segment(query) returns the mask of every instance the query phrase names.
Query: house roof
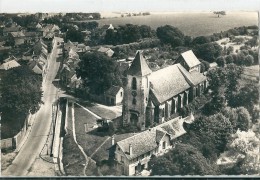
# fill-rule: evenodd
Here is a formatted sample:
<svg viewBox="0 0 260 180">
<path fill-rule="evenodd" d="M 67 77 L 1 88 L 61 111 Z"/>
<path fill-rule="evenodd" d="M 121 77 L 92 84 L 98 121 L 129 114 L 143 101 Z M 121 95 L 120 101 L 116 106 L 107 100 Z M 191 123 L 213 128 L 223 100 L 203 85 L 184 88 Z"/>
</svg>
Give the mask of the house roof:
<svg viewBox="0 0 260 180">
<path fill-rule="evenodd" d="M 149 130 L 145 130 L 147 131 L 142 132 L 128 138 L 121 141 L 117 142 L 118 145 L 125 154 L 128 159 L 132 159 L 137 157 L 156 148 L 158 145 L 156 141 L 156 131 Z M 130 156 L 129 152 L 129 149 L 130 143 L 132 146 L 132 153 Z"/>
<path fill-rule="evenodd" d="M 186 132 L 183 127 L 183 124 L 185 121 L 186 120 L 181 117 L 176 117 L 178 118 L 175 118 L 166 122 L 155 127 L 156 129 L 167 132 L 167 134 L 169 134 L 172 140 L 173 139 L 174 139 L 186 133 Z M 187 118 L 190 116 L 186 117 Z"/>
<path fill-rule="evenodd" d="M 200 83 L 206 80 L 206 76 L 205 76 L 201 73 L 197 71 L 193 70 L 195 71 L 188 72 L 184 67 L 179 64 L 178 67 L 182 73 L 185 77 L 187 81 L 188 82 L 193 86 L 195 86 Z"/>
<path fill-rule="evenodd" d="M 158 147 L 158 144 L 165 135 L 169 135 L 171 139 L 174 139 L 182 135 L 186 132 L 183 127 L 184 118 L 183 120 L 182 117 L 177 117 L 153 128 L 139 133 L 135 135 L 120 141 L 116 143 L 121 149 L 124 153 L 127 158 L 131 160 L 137 157 Z M 130 156 L 129 151 L 129 146 L 132 145 L 132 153 Z"/>
<path fill-rule="evenodd" d="M 178 67 L 178 66 L 182 66 L 180 64 L 176 64 L 159 70 L 152 73 L 149 78 L 151 83 L 150 89 L 155 98 L 154 104 L 159 104 L 167 100 L 189 88 L 190 88 L 190 85 Z"/>
<path fill-rule="evenodd" d="M 0 69 L 7 70 L 13 68 L 21 66 L 20 65 L 17 61 L 13 60 L 12 60 L 10 61 L 9 61 L 5 63 L 4 62 L 1 66 L 0 64 Z"/>
<path fill-rule="evenodd" d="M 31 68 L 33 72 L 37 74 L 42 74 L 42 69 L 43 69 L 42 65 L 38 62 L 34 60 L 32 61 L 30 61 L 29 64 L 28 63 L 30 70 Z"/>
<path fill-rule="evenodd" d="M 24 35 L 27 37 L 33 37 L 37 36 L 37 33 L 35 32 L 24 32 Z"/>
<path fill-rule="evenodd" d="M 18 26 L 14 27 L 5 27 L 3 30 L 3 32 L 15 32 L 20 30 L 20 27 L 16 27 Z"/>
<path fill-rule="evenodd" d="M 5 63 L 6 63 L 13 60 L 17 61 L 17 58 L 12 55 L 12 56 L 9 57 L 2 61 Z"/>
<path fill-rule="evenodd" d="M 97 51 L 104 53 L 106 53 L 107 56 L 112 57 L 114 53 L 115 52 L 111 49 L 106 47 L 101 46 Z"/>
<path fill-rule="evenodd" d="M 107 50 L 109 51 L 106 51 L 107 56 L 112 57 L 114 53 L 115 52 L 111 49 Z"/>
<path fill-rule="evenodd" d="M 200 64 L 200 62 L 194 54 L 192 50 L 188 50 L 190 51 L 187 51 L 181 54 L 181 56 L 182 56 L 184 60 L 190 68 L 191 68 Z"/>
<path fill-rule="evenodd" d="M 137 76 L 144 76 L 149 74 L 153 72 L 151 70 L 148 66 L 145 60 L 140 51 L 138 51 L 127 73 L 130 75 Z"/>
<path fill-rule="evenodd" d="M 64 44 L 64 49 L 69 50 L 69 49 L 73 49 L 76 50 L 76 46 L 69 40 L 70 41 L 66 41 L 68 42 Z"/>
<path fill-rule="evenodd" d="M 25 37 L 25 34 L 23 32 L 19 31 L 17 32 L 11 32 L 11 35 L 14 37 Z"/>
<path fill-rule="evenodd" d="M 104 93 L 107 95 L 116 96 L 119 91 L 122 87 L 118 86 L 112 86 Z"/>
</svg>

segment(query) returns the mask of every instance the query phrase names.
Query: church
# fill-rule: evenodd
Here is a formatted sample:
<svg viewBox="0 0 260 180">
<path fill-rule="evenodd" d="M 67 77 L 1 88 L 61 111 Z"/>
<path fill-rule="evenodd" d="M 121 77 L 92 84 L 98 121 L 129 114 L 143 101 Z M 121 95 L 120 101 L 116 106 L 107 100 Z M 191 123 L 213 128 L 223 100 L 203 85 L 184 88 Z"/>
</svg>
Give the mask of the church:
<svg viewBox="0 0 260 180">
<path fill-rule="evenodd" d="M 189 50 L 181 54 L 176 64 L 167 67 L 153 72 L 149 67 L 140 50 L 138 51 L 132 63 L 127 72 L 127 82 L 124 88 L 123 110 L 122 114 L 123 120 L 123 126 L 130 124 L 136 125 L 140 130 L 144 130 L 155 123 L 160 124 L 171 119 L 169 118 L 181 108 L 191 102 L 196 97 L 201 95 L 207 87 L 207 78 L 200 71 L 200 62 L 191 50 Z"/>
</svg>

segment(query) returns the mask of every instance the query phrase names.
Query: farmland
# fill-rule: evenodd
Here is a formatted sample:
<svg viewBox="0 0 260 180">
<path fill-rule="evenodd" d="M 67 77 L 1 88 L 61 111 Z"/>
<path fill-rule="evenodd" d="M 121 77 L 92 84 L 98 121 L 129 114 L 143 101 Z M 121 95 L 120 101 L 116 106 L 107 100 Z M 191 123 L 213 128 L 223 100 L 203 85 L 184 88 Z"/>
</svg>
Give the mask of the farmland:
<svg viewBox="0 0 260 180">
<path fill-rule="evenodd" d="M 227 15 L 223 16 L 219 18 L 211 12 L 205 12 L 201 13 L 195 12 L 190 13 L 182 12 L 177 12 L 173 13 L 152 13 L 148 16 L 143 16 L 108 18 L 102 19 L 97 21 L 100 27 L 107 24 L 113 24 L 113 26 L 116 26 L 125 24 L 148 25 L 152 28 L 155 29 L 160 26 L 167 24 L 177 27 L 186 35 L 194 37 L 199 36 L 205 36 L 210 35 L 214 33 L 224 31 L 236 27 L 242 26 L 257 25 L 258 23 L 258 17 L 256 12 L 227 12 Z"/>
</svg>

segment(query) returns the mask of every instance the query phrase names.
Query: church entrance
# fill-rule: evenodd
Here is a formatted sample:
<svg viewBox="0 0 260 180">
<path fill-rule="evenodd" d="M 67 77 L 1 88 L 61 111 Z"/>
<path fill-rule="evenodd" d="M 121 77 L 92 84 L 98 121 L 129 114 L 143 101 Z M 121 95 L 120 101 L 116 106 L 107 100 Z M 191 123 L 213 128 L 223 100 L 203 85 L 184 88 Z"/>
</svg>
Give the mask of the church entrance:
<svg viewBox="0 0 260 180">
<path fill-rule="evenodd" d="M 135 113 L 131 113 L 130 118 L 131 125 L 132 124 L 136 126 L 138 122 L 138 115 Z"/>
</svg>

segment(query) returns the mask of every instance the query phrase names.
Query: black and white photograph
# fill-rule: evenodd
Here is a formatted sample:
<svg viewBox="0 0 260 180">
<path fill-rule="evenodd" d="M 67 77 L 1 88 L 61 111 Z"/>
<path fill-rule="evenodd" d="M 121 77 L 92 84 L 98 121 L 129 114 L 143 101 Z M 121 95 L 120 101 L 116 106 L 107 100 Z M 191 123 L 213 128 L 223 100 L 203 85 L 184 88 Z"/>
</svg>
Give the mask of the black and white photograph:
<svg viewBox="0 0 260 180">
<path fill-rule="evenodd" d="M 199 177 L 216 176 L 226 177 L 231 176 L 260 177 L 260 171 L 259 44 L 259 11 L 250 9 L 208 9 L 188 11 L 174 9 L 170 10 L 141 8 L 136 4 L 123 9 L 107 1 L 107 10 L 104 4 L 101 9 L 84 9 L 83 5 L 73 3 L 73 9 L 58 8 L 57 4 L 39 3 L 33 8 L 25 3 L 20 6 L 23 10 L 16 9 L 8 10 L 13 4 L 4 0 L 0 0 L 0 6 L 3 5 L 8 9 L 0 8 L 0 108 L 1 146 L 1 177 L 130 177 L 191 176 Z M 93 7 L 98 5 L 93 1 L 85 1 L 84 5 Z"/>
</svg>

